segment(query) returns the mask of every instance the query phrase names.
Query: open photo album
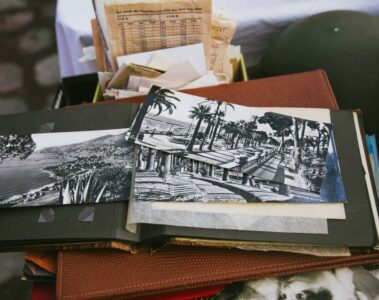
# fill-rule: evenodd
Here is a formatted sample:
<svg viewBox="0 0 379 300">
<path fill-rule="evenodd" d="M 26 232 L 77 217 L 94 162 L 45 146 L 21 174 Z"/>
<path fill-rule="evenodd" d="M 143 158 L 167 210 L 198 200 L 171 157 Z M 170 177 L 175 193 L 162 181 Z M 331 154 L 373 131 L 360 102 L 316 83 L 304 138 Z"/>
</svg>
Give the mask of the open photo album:
<svg viewBox="0 0 379 300">
<path fill-rule="evenodd" d="M 124 102 L 67 108 L 62 110 L 4 116 L 0 117 L 0 228 L 1 236 L 0 245 L 21 244 L 28 235 L 33 243 L 46 243 L 63 240 L 112 241 L 131 243 L 162 240 L 173 237 L 187 238 L 193 240 L 221 239 L 227 241 L 255 242 L 334 246 L 365 247 L 377 245 L 378 236 L 378 220 L 374 187 L 362 137 L 360 113 L 355 111 L 336 111 L 320 108 L 285 108 L 244 106 L 236 103 L 201 97 L 153 86 L 136 113 L 134 103 Z M 28 226 L 28 231 L 21 233 L 17 229 L 21 218 Z M 355 226 L 360 223 L 359 235 Z"/>
</svg>

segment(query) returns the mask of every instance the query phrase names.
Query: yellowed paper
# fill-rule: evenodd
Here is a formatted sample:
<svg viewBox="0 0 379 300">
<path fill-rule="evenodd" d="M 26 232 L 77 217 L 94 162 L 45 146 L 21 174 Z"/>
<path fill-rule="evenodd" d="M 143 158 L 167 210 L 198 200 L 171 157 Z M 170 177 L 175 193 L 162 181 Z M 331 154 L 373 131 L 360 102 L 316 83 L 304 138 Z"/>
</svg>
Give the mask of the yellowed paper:
<svg viewBox="0 0 379 300">
<path fill-rule="evenodd" d="M 212 70 L 217 73 L 225 74 L 229 79 L 230 82 L 233 78 L 233 68 L 228 55 L 228 48 L 234 35 L 236 28 L 236 23 L 224 16 L 212 16 L 211 37 L 210 60 L 211 71 Z"/>
<path fill-rule="evenodd" d="M 183 62 L 187 60 L 191 62 L 198 72 L 202 75 L 206 74 L 207 69 L 205 53 L 203 43 L 189 45 L 163 49 L 133 54 L 122 56 L 117 57 L 117 62 L 120 67 L 123 63 L 128 64 L 136 64 L 146 66 L 160 70 L 167 71 L 171 68 L 176 64 Z M 157 61 L 164 56 L 168 57 L 171 61 L 171 64 L 164 57 L 162 61 Z"/>
<path fill-rule="evenodd" d="M 172 89 L 178 89 L 185 86 L 201 77 L 201 76 L 191 63 L 189 61 L 185 61 L 178 64 L 171 68 L 166 72 L 158 77 L 151 79 L 143 78 L 140 83 L 140 87 L 145 88 L 149 88 L 153 85 L 157 85 L 165 88 Z"/>
<path fill-rule="evenodd" d="M 105 72 L 106 70 L 106 61 L 105 55 L 101 41 L 100 29 L 99 28 L 98 23 L 96 19 L 92 19 L 91 22 L 91 26 L 93 39 L 93 43 L 95 48 L 96 53 L 96 57 L 97 67 L 99 72 Z"/>
<path fill-rule="evenodd" d="M 246 241 L 217 240 L 201 239 L 179 238 L 174 238 L 169 241 L 170 244 L 183 245 L 200 246 L 224 248 L 224 247 L 231 248 L 235 248 L 248 251 L 275 251 L 305 254 L 324 257 L 342 257 L 351 256 L 351 253 L 348 247 L 330 246 L 308 245 L 277 243 Z"/>
<path fill-rule="evenodd" d="M 241 46 L 229 45 L 228 50 L 228 54 L 227 54 L 231 65 L 232 65 L 233 72 L 233 76 L 234 78 L 238 75 L 240 58 L 241 56 Z"/>
<path fill-rule="evenodd" d="M 107 88 L 122 89 L 126 89 L 127 87 L 129 78 L 131 75 L 136 76 L 148 78 L 155 78 L 161 75 L 162 75 L 162 73 L 153 69 L 148 67 L 131 64 L 129 65 L 123 64 L 115 74 L 112 79 L 107 86 Z"/>
<path fill-rule="evenodd" d="M 209 54 L 211 24 L 212 4 L 211 0 L 148 0 L 148 1 L 133 3 L 125 3 L 109 1 L 104 3 L 105 14 L 107 25 L 110 46 L 114 63 L 116 64 L 116 58 L 123 55 L 188 45 L 198 43 L 203 43 L 205 48 L 205 52 Z"/>
</svg>

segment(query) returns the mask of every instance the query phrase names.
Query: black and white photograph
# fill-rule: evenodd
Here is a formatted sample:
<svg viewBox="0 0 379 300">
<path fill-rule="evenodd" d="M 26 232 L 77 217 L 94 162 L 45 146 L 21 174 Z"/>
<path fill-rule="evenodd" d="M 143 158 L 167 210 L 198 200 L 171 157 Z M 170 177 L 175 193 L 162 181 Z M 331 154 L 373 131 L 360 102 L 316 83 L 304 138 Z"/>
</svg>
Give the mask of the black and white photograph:
<svg viewBox="0 0 379 300">
<path fill-rule="evenodd" d="M 193 96 L 165 89 L 153 88 L 132 127 L 131 136 L 141 146 L 137 152 L 134 200 L 172 201 L 232 202 L 236 203 L 277 201 L 286 202 L 346 202 L 336 151 L 333 145 L 331 125 L 319 122 L 301 119 L 257 109 Z M 327 157 L 329 157 L 329 176 L 327 176 Z"/>
<path fill-rule="evenodd" d="M 356 300 L 374 300 L 379 299 L 379 270 L 376 268 L 369 268 L 357 267 L 355 268 L 344 268 L 332 270 L 314 272 L 290 276 L 274 277 L 240 282 L 231 284 L 211 299 L 212 300 L 290 300 Z"/>
<path fill-rule="evenodd" d="M 104 130 L 29 134 L 20 135 L 16 134 L 0 136 L 0 206 L 32 206 L 95 203 L 100 203 L 123 200 L 128 200 L 130 194 L 133 147 L 126 142 L 129 129 L 116 129 L 114 130 Z"/>
</svg>

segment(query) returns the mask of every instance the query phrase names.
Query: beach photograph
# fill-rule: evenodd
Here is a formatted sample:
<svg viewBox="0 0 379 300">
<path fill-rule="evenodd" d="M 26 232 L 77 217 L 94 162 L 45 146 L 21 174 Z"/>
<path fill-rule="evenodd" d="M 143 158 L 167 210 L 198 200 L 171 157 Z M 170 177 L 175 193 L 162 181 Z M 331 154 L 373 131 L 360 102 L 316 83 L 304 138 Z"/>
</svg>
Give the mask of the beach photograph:
<svg viewBox="0 0 379 300">
<path fill-rule="evenodd" d="M 128 200 L 130 192 L 133 149 L 127 142 L 128 129 L 82 131 L 49 133 L 0 135 L 0 206 L 6 207 L 19 206 L 61 205 L 68 204 L 101 203 L 106 202 Z"/>
</svg>

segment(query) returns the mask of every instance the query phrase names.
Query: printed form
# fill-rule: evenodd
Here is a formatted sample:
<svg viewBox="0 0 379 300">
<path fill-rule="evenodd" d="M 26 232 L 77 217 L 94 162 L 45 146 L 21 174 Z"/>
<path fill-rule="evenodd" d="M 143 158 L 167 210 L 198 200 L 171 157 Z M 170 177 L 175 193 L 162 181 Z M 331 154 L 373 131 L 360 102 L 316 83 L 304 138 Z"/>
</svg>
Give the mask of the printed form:
<svg viewBox="0 0 379 300">
<path fill-rule="evenodd" d="M 209 53 L 210 41 L 211 19 L 212 8 L 210 0 L 188 0 L 184 1 L 153 1 L 146 3 L 130 3 L 126 4 L 118 3 L 105 3 L 104 5 L 111 45 L 112 56 L 114 60 L 119 56 L 165 48 L 170 48 L 198 43 L 204 43 L 205 53 Z"/>
</svg>

